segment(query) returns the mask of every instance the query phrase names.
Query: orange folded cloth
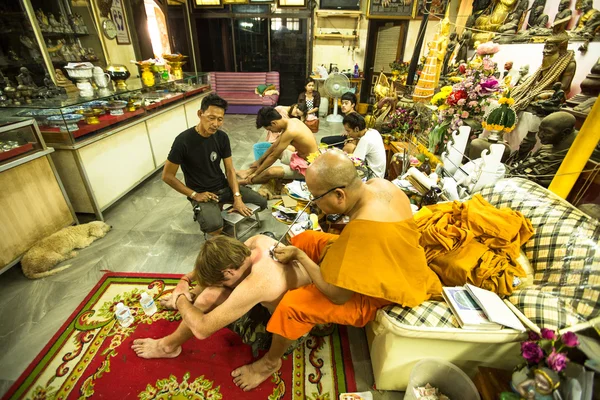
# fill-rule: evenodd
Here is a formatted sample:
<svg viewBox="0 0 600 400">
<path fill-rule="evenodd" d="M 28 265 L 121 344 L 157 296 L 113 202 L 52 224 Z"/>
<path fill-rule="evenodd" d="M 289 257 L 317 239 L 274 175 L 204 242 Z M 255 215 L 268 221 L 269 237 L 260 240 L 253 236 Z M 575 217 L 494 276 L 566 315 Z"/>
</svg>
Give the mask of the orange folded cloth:
<svg viewBox="0 0 600 400">
<path fill-rule="evenodd" d="M 416 223 L 421 233 L 420 244 L 424 247 L 428 265 L 438 274 L 445 286 L 460 286 L 468 283 L 493 291 L 502 296 L 512 294 L 514 276 L 523 278 L 527 275 L 517 262 L 521 247 L 534 233 L 531 222 L 520 213 L 507 208 L 499 209 L 486 202 L 480 194 L 475 194 L 472 199 L 462 203 L 458 201 L 433 205 L 415 215 Z"/>
</svg>

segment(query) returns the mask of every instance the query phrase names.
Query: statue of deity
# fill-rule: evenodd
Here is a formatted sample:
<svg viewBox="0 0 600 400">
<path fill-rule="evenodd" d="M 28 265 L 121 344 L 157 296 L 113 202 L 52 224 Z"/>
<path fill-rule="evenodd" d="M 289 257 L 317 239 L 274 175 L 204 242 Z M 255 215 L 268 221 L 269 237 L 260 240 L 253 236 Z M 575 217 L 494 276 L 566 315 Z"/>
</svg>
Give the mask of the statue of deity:
<svg viewBox="0 0 600 400">
<path fill-rule="evenodd" d="M 63 32 L 63 28 L 59 22 L 57 21 L 52 13 L 49 13 L 49 15 L 48 19 L 51 27 L 51 31 L 57 33 L 61 33 Z"/>
<path fill-rule="evenodd" d="M 542 145 L 540 149 L 524 160 L 510 166 L 510 170 L 511 174 L 525 175 L 531 180 L 536 182 L 544 187 L 548 187 L 567 153 L 577 134 L 575 128 L 576 118 L 572 115 L 563 111 L 559 111 L 546 116 L 541 122 L 537 135 Z"/>
<path fill-rule="evenodd" d="M 456 55 L 456 59 L 455 59 L 457 64 L 468 61 L 467 58 L 468 47 L 470 43 L 472 37 L 472 33 L 469 29 L 465 29 L 462 34 L 459 43 L 459 47 Z"/>
<path fill-rule="evenodd" d="M 21 67 L 20 69 L 20 73 L 17 78 L 19 78 L 21 83 L 25 86 L 33 88 L 37 88 L 37 86 L 34 81 L 29 70 L 25 67 Z"/>
<path fill-rule="evenodd" d="M 73 33 L 73 30 L 70 25 L 65 15 L 61 13 L 59 16 L 60 25 L 61 25 L 64 32 L 67 33 Z"/>
<path fill-rule="evenodd" d="M 442 74 L 446 75 L 448 71 L 448 65 L 453 61 L 453 57 L 456 56 L 457 44 L 458 44 L 457 40 L 457 36 L 456 32 L 452 32 L 449 37 L 449 39 L 446 51 L 443 62 Z"/>
<path fill-rule="evenodd" d="M 534 27 L 540 27 L 542 22 L 548 22 L 548 16 L 543 13 L 546 4 L 546 0 L 534 0 L 532 5 L 531 10 L 528 21 L 527 26 L 528 29 Z M 545 23 L 542 27 L 546 27 Z"/>
<path fill-rule="evenodd" d="M 512 95 L 515 101 L 514 108 L 517 112 L 524 110 L 533 101 L 537 99 L 539 95 L 548 90 L 557 82 L 561 82 L 563 91 L 568 92 L 576 70 L 576 64 L 573 51 L 567 49 L 569 37 L 564 30 L 559 32 L 547 39 L 544 46 L 542 64 L 538 70 L 529 78 L 513 90 Z"/>
<path fill-rule="evenodd" d="M 519 0 L 515 8 L 508 16 L 504 24 L 498 28 L 498 32 L 506 34 L 509 33 L 517 33 L 522 23 L 524 16 L 528 9 L 528 0 Z"/>
<path fill-rule="evenodd" d="M 529 73 L 530 67 L 528 64 L 524 64 L 519 70 L 519 75 L 515 83 L 515 87 L 523 83 L 529 78 Z"/>
<path fill-rule="evenodd" d="M 35 14 L 38 21 L 38 23 L 42 32 L 49 32 L 50 30 L 50 25 L 48 19 L 44 13 L 42 9 L 38 9 Z"/>
<path fill-rule="evenodd" d="M 593 8 L 593 0 L 582 0 L 581 4 L 581 8 L 582 14 L 578 21 L 576 28 L 571 32 L 577 35 L 582 36 L 586 34 L 589 35 L 594 36 L 597 32 L 600 27 L 600 11 Z"/>
<path fill-rule="evenodd" d="M 543 99 L 534 101 L 531 105 L 536 112 L 536 114 L 544 116 L 560 110 L 562 106 L 566 100 L 566 96 L 564 90 L 562 90 L 562 85 L 560 82 L 556 82 L 551 89 L 555 91 L 549 99 Z"/>
<path fill-rule="evenodd" d="M 481 31 L 486 31 L 484 32 L 478 32 L 472 36 L 474 41 L 482 43 L 490 41 L 494 37 L 494 33 L 497 32 L 500 26 L 504 24 L 510 14 L 516 6 L 517 0 L 497 0 L 496 4 L 490 15 L 480 15 L 475 22 L 475 28 Z"/>
<path fill-rule="evenodd" d="M 556 15 L 554 19 L 554 23 L 558 22 L 556 21 L 561 21 L 567 18 L 571 18 L 572 14 L 572 10 L 570 8 L 570 1 L 572 0 L 561 0 L 558 7 L 558 12 Z"/>
</svg>

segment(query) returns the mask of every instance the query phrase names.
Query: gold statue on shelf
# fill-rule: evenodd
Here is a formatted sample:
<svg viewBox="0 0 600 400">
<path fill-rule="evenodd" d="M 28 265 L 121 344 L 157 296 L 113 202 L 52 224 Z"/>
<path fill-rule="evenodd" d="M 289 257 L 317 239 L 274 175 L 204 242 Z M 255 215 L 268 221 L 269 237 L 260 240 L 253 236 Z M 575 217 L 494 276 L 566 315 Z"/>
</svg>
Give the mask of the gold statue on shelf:
<svg viewBox="0 0 600 400">
<path fill-rule="evenodd" d="M 475 22 L 475 29 L 486 32 L 476 32 L 473 36 L 473 40 L 482 43 L 490 41 L 501 26 L 506 22 L 509 15 L 516 6 L 518 0 L 496 0 L 493 10 L 489 15 L 480 15 Z"/>
</svg>

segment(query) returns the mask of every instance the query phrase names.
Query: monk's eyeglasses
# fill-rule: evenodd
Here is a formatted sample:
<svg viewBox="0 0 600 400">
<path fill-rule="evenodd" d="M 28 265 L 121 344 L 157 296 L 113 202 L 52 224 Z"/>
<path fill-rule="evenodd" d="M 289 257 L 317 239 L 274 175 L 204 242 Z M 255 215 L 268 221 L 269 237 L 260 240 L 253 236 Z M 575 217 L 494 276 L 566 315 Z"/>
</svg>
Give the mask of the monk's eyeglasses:
<svg viewBox="0 0 600 400">
<path fill-rule="evenodd" d="M 347 186 L 339 186 L 332 188 L 320 195 L 315 197 L 311 194 L 309 197 L 309 199 L 311 202 L 315 202 L 321 199 L 328 194 L 338 189 L 343 189 Z"/>
</svg>

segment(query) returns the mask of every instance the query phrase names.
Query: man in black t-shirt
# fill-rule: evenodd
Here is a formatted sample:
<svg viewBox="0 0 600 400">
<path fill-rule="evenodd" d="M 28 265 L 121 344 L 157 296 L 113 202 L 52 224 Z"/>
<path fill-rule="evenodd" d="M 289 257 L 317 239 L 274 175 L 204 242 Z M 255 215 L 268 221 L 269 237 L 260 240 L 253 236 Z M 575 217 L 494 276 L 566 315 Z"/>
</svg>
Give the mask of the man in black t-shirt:
<svg viewBox="0 0 600 400">
<path fill-rule="evenodd" d="M 187 129 L 177 136 L 173 144 L 164 167 L 162 177 L 163 181 L 179 192 L 187 196 L 194 208 L 195 218 L 200 225 L 201 231 L 210 235 L 219 235 L 223 227 L 223 221 L 221 216 L 220 203 L 234 202 L 230 212 L 235 211 L 245 216 L 253 215 L 251 211 L 243 202 L 254 203 L 264 210 L 267 205 L 267 200 L 248 187 L 238 185 L 235 170 L 233 166 L 230 142 L 227 134 L 219 129 L 223 123 L 224 115 L 228 105 L 226 101 L 215 94 L 209 94 L 202 102 L 198 115 L 200 120 L 197 126 Z M 181 165 L 184 176 L 185 184 L 175 176 Z M 223 174 L 220 165 L 222 159 L 227 174 Z"/>
</svg>

